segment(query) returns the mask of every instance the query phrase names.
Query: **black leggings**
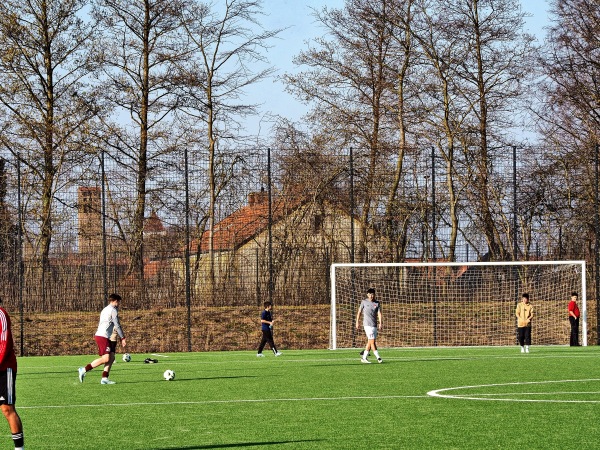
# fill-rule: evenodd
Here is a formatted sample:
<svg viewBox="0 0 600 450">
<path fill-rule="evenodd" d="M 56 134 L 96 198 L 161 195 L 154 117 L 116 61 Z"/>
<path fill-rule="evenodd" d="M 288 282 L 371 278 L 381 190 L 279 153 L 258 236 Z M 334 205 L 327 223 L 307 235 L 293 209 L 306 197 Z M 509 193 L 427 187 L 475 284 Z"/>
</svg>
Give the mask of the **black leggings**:
<svg viewBox="0 0 600 450">
<path fill-rule="evenodd" d="M 262 330 L 262 332 L 263 336 L 258 349 L 258 353 L 262 353 L 262 352 L 267 342 L 274 353 L 278 353 L 276 347 L 274 343 L 273 336 L 271 330 Z"/>
<path fill-rule="evenodd" d="M 571 326 L 570 342 L 570 346 L 579 346 L 579 318 L 576 318 L 572 316 L 569 316 L 569 319 Z"/>
<path fill-rule="evenodd" d="M 527 326 L 529 327 L 518 327 L 517 332 L 518 341 L 521 346 L 527 345 L 531 345 L 531 327 Z"/>
</svg>

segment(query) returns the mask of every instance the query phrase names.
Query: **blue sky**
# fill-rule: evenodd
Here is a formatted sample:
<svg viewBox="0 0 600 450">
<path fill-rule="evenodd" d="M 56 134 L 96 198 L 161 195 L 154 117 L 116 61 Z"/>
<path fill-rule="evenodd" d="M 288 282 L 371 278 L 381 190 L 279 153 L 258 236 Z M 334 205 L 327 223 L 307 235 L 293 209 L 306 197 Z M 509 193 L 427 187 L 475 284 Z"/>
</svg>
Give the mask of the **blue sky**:
<svg viewBox="0 0 600 450">
<path fill-rule="evenodd" d="M 263 3 L 265 15 L 261 21 L 266 29 L 286 28 L 277 39 L 272 42 L 273 47 L 269 51 L 267 55 L 271 65 L 279 69 L 274 79 L 265 80 L 248 92 L 248 98 L 251 102 L 261 103 L 261 116 L 250 120 L 250 132 L 255 127 L 258 133 L 259 122 L 263 116 L 271 114 L 284 116 L 297 121 L 307 112 L 307 108 L 291 96 L 283 91 L 285 86 L 275 78 L 287 72 L 292 72 L 296 70 L 292 62 L 294 56 L 307 47 L 307 42 L 319 36 L 322 32 L 315 22 L 311 14 L 311 8 L 321 9 L 324 5 L 330 8 L 341 8 L 345 5 L 345 0 L 265 0 Z M 548 25 L 548 0 L 521 0 L 522 7 L 525 12 L 532 14 L 527 20 L 527 31 L 537 36 L 541 44 L 544 34 L 544 26 Z M 261 127 L 260 133 L 263 137 L 267 135 L 269 130 L 269 124 L 265 121 Z"/>
</svg>

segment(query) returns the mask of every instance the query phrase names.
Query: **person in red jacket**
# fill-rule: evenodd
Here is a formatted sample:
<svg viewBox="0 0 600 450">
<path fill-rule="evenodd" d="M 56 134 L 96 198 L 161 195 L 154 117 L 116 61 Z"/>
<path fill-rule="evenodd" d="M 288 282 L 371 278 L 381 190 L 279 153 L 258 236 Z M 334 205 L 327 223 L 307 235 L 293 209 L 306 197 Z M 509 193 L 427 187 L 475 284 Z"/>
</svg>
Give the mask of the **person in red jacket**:
<svg viewBox="0 0 600 450">
<path fill-rule="evenodd" d="M 578 294 L 577 292 L 572 292 L 570 301 L 568 305 L 568 311 L 569 319 L 571 327 L 570 340 L 570 346 L 579 346 L 579 324 L 580 312 L 579 308 L 577 304 Z"/>
<path fill-rule="evenodd" d="M 20 417 L 15 409 L 16 393 L 15 385 L 17 373 L 17 361 L 14 349 L 14 344 L 12 335 L 10 318 L 6 310 L 0 306 L 0 407 L 9 425 L 16 450 L 20 450 L 24 449 L 23 427 Z M 0 297 L 0 303 L 3 301 Z"/>
</svg>

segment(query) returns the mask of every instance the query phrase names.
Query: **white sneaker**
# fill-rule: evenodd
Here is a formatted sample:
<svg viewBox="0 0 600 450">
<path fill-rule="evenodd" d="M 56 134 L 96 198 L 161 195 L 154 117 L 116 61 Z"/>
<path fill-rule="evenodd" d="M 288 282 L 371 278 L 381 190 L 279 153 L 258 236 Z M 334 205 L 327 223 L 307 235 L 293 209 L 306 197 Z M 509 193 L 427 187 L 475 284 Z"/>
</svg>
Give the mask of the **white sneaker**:
<svg viewBox="0 0 600 450">
<path fill-rule="evenodd" d="M 275 353 L 276 358 L 277 357 L 282 355 L 282 353 L 278 351 L 278 352 Z"/>
<path fill-rule="evenodd" d="M 365 358 L 361 358 L 361 362 L 367 364 L 369 364 L 372 363 Z"/>
<path fill-rule="evenodd" d="M 260 357 L 264 357 L 264 354 L 260 353 L 256 353 L 258 354 L 255 356 Z"/>
<path fill-rule="evenodd" d="M 115 382 L 110 380 L 107 378 L 102 378 L 100 383 L 103 385 L 109 385 L 116 384 Z"/>
<path fill-rule="evenodd" d="M 85 375 L 86 375 L 86 371 L 84 367 L 79 367 L 78 372 L 78 377 L 80 382 L 83 383 Z"/>
<path fill-rule="evenodd" d="M 525 351 L 524 347 L 521 347 L 521 353 L 524 353 Z"/>
<path fill-rule="evenodd" d="M 529 347 L 526 347 L 525 349 L 525 353 L 529 353 Z"/>
</svg>

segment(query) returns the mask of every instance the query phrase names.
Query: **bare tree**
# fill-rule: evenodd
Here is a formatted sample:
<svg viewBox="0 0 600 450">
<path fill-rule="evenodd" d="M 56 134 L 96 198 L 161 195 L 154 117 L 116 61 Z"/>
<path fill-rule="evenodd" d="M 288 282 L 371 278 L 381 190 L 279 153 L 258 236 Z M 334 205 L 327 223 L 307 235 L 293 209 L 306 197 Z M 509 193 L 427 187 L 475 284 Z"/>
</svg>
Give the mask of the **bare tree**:
<svg viewBox="0 0 600 450">
<path fill-rule="evenodd" d="M 121 193 L 128 191 L 127 184 L 135 195 L 118 204 L 117 208 L 130 209 L 128 222 L 123 222 L 115 216 L 123 241 L 127 243 L 130 256 L 130 272 L 135 274 L 142 299 L 144 294 L 144 271 L 143 232 L 148 193 L 153 175 L 151 171 L 153 159 L 175 150 L 171 143 L 170 135 L 173 131 L 171 120 L 177 104 L 175 68 L 180 60 L 185 56 L 187 49 L 178 14 L 184 2 L 177 0 L 149 0 L 142 2 L 132 2 L 125 0 L 98 0 L 94 3 L 93 14 L 103 26 L 103 40 L 98 49 L 97 58 L 103 69 L 102 84 L 104 98 L 111 104 L 115 115 L 114 120 L 118 125 L 113 127 L 114 138 L 110 141 L 110 155 L 120 167 L 118 175 L 123 175 Z"/>
<path fill-rule="evenodd" d="M 548 138 L 558 134 L 560 140 L 576 141 L 582 143 L 599 142 L 598 131 L 600 127 L 600 62 L 597 55 L 600 44 L 600 7 L 597 2 L 589 0 L 553 0 L 551 12 L 554 16 L 554 23 L 549 32 L 545 47 L 544 57 L 541 61 L 549 81 L 543 91 L 546 95 L 545 108 L 539 117 L 547 119 L 541 123 L 543 130 Z"/>
<path fill-rule="evenodd" d="M 309 118 L 320 125 L 326 133 L 344 138 L 347 146 L 356 146 L 360 220 L 367 226 L 382 203 L 387 219 L 386 229 L 391 243 L 395 238 L 392 234 L 393 223 L 406 211 L 399 209 L 398 191 L 403 175 L 403 163 L 407 146 L 408 110 L 406 100 L 412 48 L 410 39 L 411 1 L 398 2 L 383 0 L 348 0 L 342 10 L 323 8 L 314 15 L 325 31 L 324 37 L 315 40 L 316 46 L 300 53 L 295 59 L 295 64 L 307 69 L 297 74 L 288 74 L 285 78 L 290 90 L 300 98 L 311 102 L 314 106 Z M 366 256 L 366 226 L 359 237 L 358 256 L 362 261 Z M 386 170 L 391 164 L 393 168 L 391 177 Z M 402 250 L 395 257 L 401 257 Z M 401 236 L 397 241 L 404 242 Z"/>
<path fill-rule="evenodd" d="M 418 96 L 424 112 L 422 116 L 427 129 L 422 131 L 426 141 L 429 141 L 443 159 L 446 189 L 447 220 L 450 230 L 446 258 L 451 261 L 455 261 L 457 239 L 460 226 L 459 205 L 461 188 L 458 184 L 459 163 L 457 153 L 461 144 L 464 148 L 470 144 L 471 136 L 463 126 L 472 113 L 471 105 L 465 105 L 455 86 L 455 75 L 458 68 L 463 62 L 465 48 L 448 19 L 445 9 L 441 7 L 435 8 L 435 2 L 425 1 L 419 3 L 419 9 L 417 13 L 418 24 L 413 27 L 414 39 L 418 42 L 419 52 L 423 57 L 419 72 L 423 88 Z M 468 181 L 463 177 L 464 183 Z"/>
<path fill-rule="evenodd" d="M 517 0 L 450 0 L 439 6 L 456 41 L 461 42 L 464 47 L 455 49 L 461 61 L 452 75 L 453 90 L 461 98 L 463 110 L 453 120 L 455 127 L 460 124 L 460 131 L 470 133 L 475 139 L 474 145 L 466 148 L 465 160 L 469 175 L 468 190 L 471 211 L 484 232 L 490 257 L 503 260 L 508 254 L 503 233 L 496 222 L 497 214 L 502 211 L 502 194 L 496 195 L 492 175 L 493 162 L 506 146 L 506 131 L 515 128 L 519 101 L 524 98 L 524 84 L 529 78 L 535 53 L 532 43 L 533 38 L 522 31 L 525 17 Z M 469 112 L 470 117 L 466 117 L 465 112 Z"/>
<path fill-rule="evenodd" d="M 597 230 L 593 220 L 595 188 L 593 181 L 595 177 L 593 164 L 595 148 L 600 142 L 600 64 L 598 56 L 600 45 L 600 4 L 591 0 L 552 0 L 550 10 L 553 21 L 548 33 L 540 62 L 545 76 L 537 87 L 541 106 L 537 110 L 539 127 L 548 148 L 547 152 L 559 169 L 555 171 L 552 193 L 555 198 L 552 203 L 554 207 L 560 207 L 564 231 L 572 236 L 575 243 L 588 236 L 587 242 L 578 244 L 583 248 L 592 249 Z"/>
<path fill-rule="evenodd" d="M 267 63 L 263 50 L 267 49 L 270 40 L 276 37 L 280 30 L 265 30 L 260 26 L 261 0 L 227 0 L 219 3 L 191 2 L 181 10 L 181 19 L 192 48 L 186 63 L 181 65 L 180 86 L 184 96 L 183 108 L 185 112 L 202 123 L 206 130 L 205 148 L 208 155 L 208 166 L 207 175 L 210 199 L 208 213 L 209 245 L 209 283 L 214 285 L 214 256 L 213 233 L 215 222 L 217 197 L 231 178 L 231 165 L 238 159 L 231 153 L 227 156 L 229 145 L 239 140 L 242 129 L 240 120 L 256 112 L 256 105 L 244 103 L 243 96 L 247 87 L 271 75 L 273 71 L 272 67 L 255 68 Z"/>
<path fill-rule="evenodd" d="M 85 80 L 90 74 L 88 54 L 94 39 L 94 27 L 92 22 L 83 20 L 84 0 L 56 0 L 41 2 L 27 2 L 7 0 L 0 5 L 0 75 L 0 104 L 4 111 L 5 129 L 0 138 L 2 143 L 27 170 L 25 176 L 32 191 L 24 193 L 31 199 L 31 212 L 35 212 L 37 223 L 28 237 L 34 237 L 27 246 L 43 264 L 43 268 L 47 266 L 53 237 L 55 194 L 71 179 L 73 165 L 80 162 L 75 156 L 82 156 L 77 142 L 82 126 L 92 115 L 85 106 L 73 101 L 72 95 L 85 87 Z"/>
</svg>

